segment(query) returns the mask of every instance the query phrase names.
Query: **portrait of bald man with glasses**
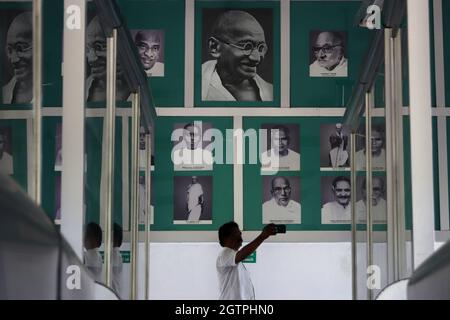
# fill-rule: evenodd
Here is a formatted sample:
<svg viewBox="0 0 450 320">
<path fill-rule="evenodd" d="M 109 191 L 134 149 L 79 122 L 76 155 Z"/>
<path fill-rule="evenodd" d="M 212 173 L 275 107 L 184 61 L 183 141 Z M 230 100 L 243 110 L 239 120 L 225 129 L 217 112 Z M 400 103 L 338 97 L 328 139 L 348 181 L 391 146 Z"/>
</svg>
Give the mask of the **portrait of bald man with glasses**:
<svg viewBox="0 0 450 320">
<path fill-rule="evenodd" d="M 269 49 L 266 41 L 265 32 L 259 21 L 248 12 L 239 10 L 228 10 L 220 14 L 214 23 L 207 39 L 207 49 L 209 57 L 213 59 L 207 61 L 202 64 L 202 101 L 273 101 L 273 86 L 257 73 L 266 56 Z"/>
<path fill-rule="evenodd" d="M 263 194 L 262 215 L 263 224 L 273 223 L 278 224 L 301 224 L 301 205 L 298 201 L 300 197 L 299 191 L 300 187 L 300 182 L 298 177 L 273 176 L 265 176 L 263 179 L 263 188 L 264 186 Z"/>
<path fill-rule="evenodd" d="M 2 103 L 6 104 L 27 103 L 31 103 L 33 96 L 33 46 L 32 23 L 32 13 L 30 10 L 17 14 L 10 24 L 7 31 L 6 36 L 5 54 L 12 73 L 10 80 L 2 87 Z"/>
<path fill-rule="evenodd" d="M 311 31 L 310 35 L 311 45 L 310 56 L 311 54 L 310 77 L 347 77 L 348 73 L 347 69 L 348 61 L 345 56 L 346 44 L 346 33 L 338 31 Z"/>
</svg>

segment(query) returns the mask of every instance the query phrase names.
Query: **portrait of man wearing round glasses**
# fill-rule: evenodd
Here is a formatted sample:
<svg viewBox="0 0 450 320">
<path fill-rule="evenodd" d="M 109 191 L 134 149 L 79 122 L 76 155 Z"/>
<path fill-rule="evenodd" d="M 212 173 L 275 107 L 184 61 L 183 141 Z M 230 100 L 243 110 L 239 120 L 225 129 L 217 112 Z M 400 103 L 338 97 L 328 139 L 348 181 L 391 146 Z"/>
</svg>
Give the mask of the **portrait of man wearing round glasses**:
<svg viewBox="0 0 450 320">
<path fill-rule="evenodd" d="M 234 10 L 229 10 L 220 14 L 213 25 L 207 41 L 208 54 L 213 59 L 202 63 L 202 101 L 273 101 L 273 86 L 258 74 L 259 67 L 266 56 L 269 49 L 266 41 L 264 29 L 255 17 L 246 11 Z"/>
<path fill-rule="evenodd" d="M 283 177 L 279 176 L 273 177 L 265 176 L 263 179 L 264 192 L 263 193 L 263 201 L 266 200 L 262 206 L 262 216 L 263 224 L 273 223 L 278 224 L 301 224 L 301 204 L 292 198 L 299 199 L 299 177 Z M 267 191 L 267 190 L 270 190 L 270 196 Z"/>
<path fill-rule="evenodd" d="M 134 41 L 138 51 L 139 56 L 145 71 L 148 77 L 164 77 L 163 37 L 164 34 L 162 30 L 132 30 Z"/>
<path fill-rule="evenodd" d="M 310 54 L 311 58 L 310 71 L 310 77 L 347 77 L 348 74 L 347 69 L 348 62 L 345 56 L 346 46 L 346 33 L 338 31 L 310 31 L 310 38 L 311 47 Z"/>
<path fill-rule="evenodd" d="M 32 24 L 32 14 L 30 10 L 19 14 L 13 19 L 6 33 L 6 42 L 5 51 L 9 69 L 11 70 L 11 77 L 7 83 L 2 87 L 2 104 L 30 103 L 33 98 L 33 47 Z"/>
<path fill-rule="evenodd" d="M 106 36 L 103 30 L 98 16 L 94 16 L 90 21 L 86 29 L 86 54 L 88 69 L 88 76 L 85 83 L 86 89 L 86 98 L 88 102 L 95 101 L 106 101 L 106 68 L 107 64 L 106 53 L 107 47 L 106 40 Z M 119 101 L 126 101 L 130 99 L 131 92 L 125 79 L 120 63 L 117 63 L 116 74 L 116 99 Z"/>
</svg>

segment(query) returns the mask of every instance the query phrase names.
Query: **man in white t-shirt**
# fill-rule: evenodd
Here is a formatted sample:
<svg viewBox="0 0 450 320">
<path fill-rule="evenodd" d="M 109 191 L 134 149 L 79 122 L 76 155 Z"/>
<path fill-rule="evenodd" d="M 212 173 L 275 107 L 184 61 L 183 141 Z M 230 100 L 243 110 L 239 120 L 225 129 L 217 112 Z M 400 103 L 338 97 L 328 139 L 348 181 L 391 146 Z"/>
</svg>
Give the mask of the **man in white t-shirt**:
<svg viewBox="0 0 450 320">
<path fill-rule="evenodd" d="M 216 267 L 218 275 L 220 295 L 218 300 L 255 300 L 255 294 L 252 282 L 249 273 L 242 262 L 246 258 L 259 247 L 260 244 L 269 237 L 276 234 L 276 228 L 274 224 L 266 225 L 259 236 L 240 250 L 243 241 L 242 234 L 237 223 L 233 222 L 228 222 L 221 226 L 218 233 L 220 245 L 223 247 L 216 261 Z"/>
<path fill-rule="evenodd" d="M 338 176 L 333 180 L 332 185 L 332 190 L 334 194 L 335 200 L 327 203 L 323 205 L 321 212 L 322 224 L 351 223 L 351 218 L 350 195 L 351 197 L 350 178 L 342 176 Z"/>
<path fill-rule="evenodd" d="M 276 177 L 272 179 L 271 186 L 271 190 L 272 198 L 264 203 L 262 207 L 263 217 L 263 224 L 269 223 L 290 224 L 301 223 L 301 205 L 297 202 L 291 199 L 291 188 L 289 180 L 284 177 Z"/>
<path fill-rule="evenodd" d="M 100 226 L 96 223 L 92 222 L 86 225 L 84 239 L 84 245 L 86 250 L 84 253 L 84 263 L 88 270 L 90 270 L 96 282 L 103 283 L 103 265 L 102 258 L 98 250 L 101 245 L 102 241 L 102 231 Z"/>
<path fill-rule="evenodd" d="M 281 170 L 291 170 L 295 171 L 300 170 L 300 154 L 289 148 L 290 140 L 290 132 L 289 128 L 283 125 L 276 125 L 270 129 L 271 145 L 271 149 L 268 150 L 262 153 L 261 160 L 262 170 L 276 171 Z"/>
<path fill-rule="evenodd" d="M 112 280 L 112 288 L 121 299 L 123 295 L 122 293 L 123 287 L 123 267 L 122 256 L 120 252 L 120 247 L 122 244 L 123 235 L 123 231 L 122 227 L 118 224 L 114 222 L 113 229 L 113 241 L 112 264 L 112 271 L 113 275 Z"/>
</svg>

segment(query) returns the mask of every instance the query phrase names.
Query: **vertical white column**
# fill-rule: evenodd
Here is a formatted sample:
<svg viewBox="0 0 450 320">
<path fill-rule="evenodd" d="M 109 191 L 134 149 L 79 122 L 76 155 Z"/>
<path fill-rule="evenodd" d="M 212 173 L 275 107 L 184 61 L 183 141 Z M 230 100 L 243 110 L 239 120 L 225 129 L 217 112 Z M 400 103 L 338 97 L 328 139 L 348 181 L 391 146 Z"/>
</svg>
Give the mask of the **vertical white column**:
<svg viewBox="0 0 450 320">
<path fill-rule="evenodd" d="M 33 164 L 33 182 L 34 180 L 33 198 L 39 206 L 41 203 L 42 163 L 42 116 L 41 114 L 42 108 L 42 45 L 43 41 L 42 32 L 42 0 L 34 0 L 33 3 L 33 152 L 34 159 Z"/>
<path fill-rule="evenodd" d="M 195 26 L 194 22 L 195 10 L 195 0 L 186 0 L 185 3 L 185 80 L 184 93 L 185 99 L 184 103 L 186 108 L 192 108 L 194 105 L 194 61 L 194 32 Z"/>
<path fill-rule="evenodd" d="M 62 148 L 62 158 L 61 203 L 61 232 L 74 250 L 80 259 L 82 259 L 83 241 L 84 211 L 84 151 L 85 129 L 85 34 L 86 0 L 64 0 L 64 20 L 63 89 Z"/>
<path fill-rule="evenodd" d="M 418 266 L 434 251 L 434 215 L 432 149 L 432 136 L 431 93 L 429 20 L 429 8 L 427 0 L 408 0 L 407 7 L 407 13 L 408 21 L 413 22 L 408 24 L 409 79 L 410 105 L 411 156 L 412 207 L 413 213 L 413 259 L 414 267 Z"/>
<path fill-rule="evenodd" d="M 281 0 L 281 17 L 280 22 L 281 20 L 280 53 L 280 57 L 281 61 L 280 66 L 280 88 L 281 98 L 280 102 L 282 108 L 290 108 L 290 0 Z"/>
</svg>

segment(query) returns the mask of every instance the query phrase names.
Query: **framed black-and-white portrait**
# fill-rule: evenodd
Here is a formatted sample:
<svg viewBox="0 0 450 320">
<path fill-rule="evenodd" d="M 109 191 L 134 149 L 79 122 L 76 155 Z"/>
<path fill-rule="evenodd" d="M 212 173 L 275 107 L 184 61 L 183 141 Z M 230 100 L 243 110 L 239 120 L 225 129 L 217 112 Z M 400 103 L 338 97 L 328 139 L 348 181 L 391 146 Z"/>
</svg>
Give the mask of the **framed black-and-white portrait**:
<svg viewBox="0 0 450 320">
<path fill-rule="evenodd" d="M 14 162 L 12 148 L 12 130 L 10 126 L 1 126 L 0 129 L 0 174 L 10 175 L 14 174 Z"/>
<path fill-rule="evenodd" d="M 371 206 L 372 222 L 375 224 L 387 224 L 387 213 L 386 190 L 386 177 L 376 175 L 378 176 L 372 176 L 372 208 Z M 367 221 L 366 215 L 367 201 L 366 202 L 367 197 L 366 193 L 367 189 L 366 178 L 363 176 L 358 176 L 356 181 L 357 185 L 357 191 L 355 208 L 356 214 L 357 223 L 361 223 L 365 224 Z"/>
<path fill-rule="evenodd" d="M 61 171 L 62 169 L 62 123 L 58 123 L 56 126 L 55 141 L 55 159 L 54 170 L 57 171 Z"/>
<path fill-rule="evenodd" d="M 164 30 L 156 29 L 132 29 L 131 32 L 132 37 L 135 44 L 143 67 L 146 73 L 147 77 L 164 77 L 164 66 L 165 68 L 164 59 Z"/>
<path fill-rule="evenodd" d="M 267 124 L 262 124 L 261 129 L 265 130 L 266 134 L 261 137 L 267 139 L 260 145 L 263 150 L 260 156 L 261 168 L 261 173 L 272 173 L 278 171 L 300 171 L 300 129 L 298 124 L 289 124 L 265 123 Z"/>
<path fill-rule="evenodd" d="M 139 213 L 138 220 L 140 225 L 145 225 L 147 208 L 146 194 L 145 175 L 140 175 L 139 178 Z M 150 210 L 151 210 L 150 214 L 149 219 L 150 224 L 154 224 L 154 195 L 153 197 L 154 191 L 153 193 L 154 188 L 151 188 Z"/>
<path fill-rule="evenodd" d="M 385 142 L 386 144 L 385 135 L 385 123 L 372 123 L 372 127 L 371 150 L 372 158 L 371 156 L 372 170 L 375 171 L 386 171 L 386 155 Z M 365 127 L 366 126 L 362 125 L 358 129 L 359 134 L 356 140 L 356 145 L 355 164 L 356 170 L 361 171 L 366 171 L 366 164 Z"/>
<path fill-rule="evenodd" d="M 322 201 L 321 218 L 321 224 L 347 224 L 351 223 L 351 182 L 349 176 L 345 175 L 346 176 L 325 176 L 321 177 L 321 197 Z"/>
<path fill-rule="evenodd" d="M 274 101 L 273 83 L 274 81 L 273 68 L 273 8 L 202 8 L 202 18 L 201 79 L 201 101 L 232 101 L 241 102 Z"/>
<path fill-rule="evenodd" d="M 101 25 L 99 16 L 94 11 L 88 10 L 86 32 L 86 75 L 85 86 L 86 94 L 85 94 L 87 102 L 106 102 L 106 35 Z M 117 58 L 116 95 L 116 101 L 125 101 L 130 100 L 131 91 L 126 80 L 120 61 Z"/>
<path fill-rule="evenodd" d="M 59 175 L 55 177 L 55 220 L 61 220 L 61 176 Z"/>
<path fill-rule="evenodd" d="M 262 220 L 263 224 L 273 223 L 278 224 L 301 224 L 300 184 L 300 180 L 299 177 L 291 176 L 264 176 L 263 179 L 262 202 Z"/>
<path fill-rule="evenodd" d="M 350 132 L 347 126 L 345 126 L 341 123 L 332 123 L 328 124 L 320 124 L 320 164 L 321 170 L 349 170 L 350 162 Z"/>
<path fill-rule="evenodd" d="M 212 123 L 200 121 L 193 121 L 186 123 L 175 123 L 172 137 L 173 147 L 171 156 L 174 167 L 174 171 L 189 171 L 193 170 L 198 171 L 204 171 L 213 170 L 213 165 L 214 161 L 212 152 L 208 146 L 211 144 L 211 141 L 206 141 L 204 133 L 213 128 Z"/>
<path fill-rule="evenodd" d="M 175 176 L 173 181 L 174 185 L 174 194 L 173 192 L 174 201 L 173 224 L 212 224 L 212 210 L 213 180 L 212 176 Z"/>
<path fill-rule="evenodd" d="M 146 165 L 147 161 L 147 157 L 146 144 L 147 144 L 146 139 L 146 132 L 144 127 L 140 125 L 139 140 L 139 156 L 140 170 L 145 170 Z M 154 143 L 152 143 L 151 150 L 151 170 L 154 170 Z"/>
<path fill-rule="evenodd" d="M 33 26 L 32 11 L 16 10 L 9 9 L 7 10 L 0 10 L 0 32 L 2 64 L 1 71 L 2 75 L 1 80 L 2 90 L 1 103 L 6 105 L 13 104 L 28 104 L 32 102 L 33 98 Z"/>
<path fill-rule="evenodd" d="M 347 40 L 347 31 L 327 30 L 312 30 L 310 33 L 310 58 L 309 62 L 310 64 L 309 71 L 310 77 L 348 77 L 348 71 Z"/>
</svg>

